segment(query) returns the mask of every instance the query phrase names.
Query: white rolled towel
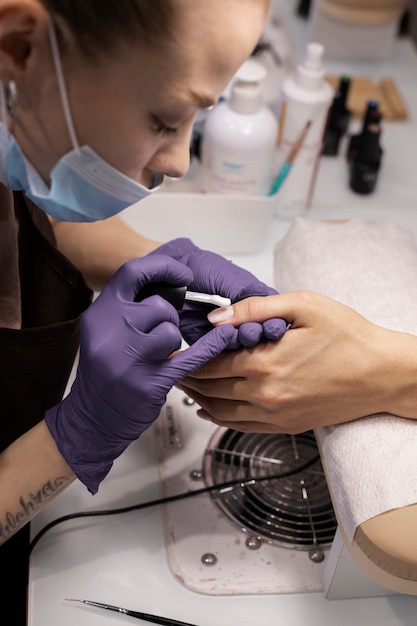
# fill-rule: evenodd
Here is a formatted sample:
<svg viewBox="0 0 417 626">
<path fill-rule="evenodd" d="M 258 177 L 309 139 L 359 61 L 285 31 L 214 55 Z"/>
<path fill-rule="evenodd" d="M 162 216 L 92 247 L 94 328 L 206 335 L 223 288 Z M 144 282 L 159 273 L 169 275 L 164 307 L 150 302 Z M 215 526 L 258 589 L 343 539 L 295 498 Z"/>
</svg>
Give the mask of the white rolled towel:
<svg viewBox="0 0 417 626">
<path fill-rule="evenodd" d="M 413 236 L 407 231 L 393 223 L 376 223 L 355 219 L 340 223 L 316 222 L 297 217 L 283 239 L 277 242 L 274 252 L 274 279 L 276 288 L 281 292 L 305 289 L 313 290 L 349 305 L 369 320 L 390 329 L 417 334 L 417 248 Z M 384 512 L 417 503 L 417 421 L 399 418 L 388 414 L 379 414 L 331 427 L 318 428 L 315 433 L 318 440 L 335 508 L 348 538 L 351 542 L 360 524 Z"/>
</svg>

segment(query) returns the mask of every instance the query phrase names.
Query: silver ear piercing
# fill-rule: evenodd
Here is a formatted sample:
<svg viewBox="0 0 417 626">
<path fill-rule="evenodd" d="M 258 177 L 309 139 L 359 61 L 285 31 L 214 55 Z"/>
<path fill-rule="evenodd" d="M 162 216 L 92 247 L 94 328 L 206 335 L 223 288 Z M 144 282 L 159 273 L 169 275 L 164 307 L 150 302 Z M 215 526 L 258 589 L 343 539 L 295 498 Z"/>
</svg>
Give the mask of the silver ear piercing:
<svg viewBox="0 0 417 626">
<path fill-rule="evenodd" d="M 15 81 L 11 80 L 6 87 L 5 93 L 7 110 L 10 117 L 13 118 L 15 117 L 18 97 L 17 87 Z"/>
</svg>

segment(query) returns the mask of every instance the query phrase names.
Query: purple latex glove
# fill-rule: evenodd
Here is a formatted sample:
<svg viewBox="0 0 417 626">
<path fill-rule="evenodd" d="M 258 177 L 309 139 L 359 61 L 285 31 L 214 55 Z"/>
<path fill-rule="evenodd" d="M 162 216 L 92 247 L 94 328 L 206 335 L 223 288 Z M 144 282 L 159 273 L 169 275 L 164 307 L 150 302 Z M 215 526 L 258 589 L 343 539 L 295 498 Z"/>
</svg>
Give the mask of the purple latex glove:
<svg viewBox="0 0 417 626">
<path fill-rule="evenodd" d="M 76 378 L 69 394 L 60 404 L 48 410 L 45 416 L 47 425 L 62 455 L 78 477 L 92 493 L 96 492 L 99 484 L 109 471 L 115 458 L 119 456 L 131 442 L 139 437 L 157 418 L 169 391 L 176 383 L 217 355 L 226 347 L 234 330 L 230 325 L 220 326 L 189 348 L 168 359 L 172 353 L 180 348 L 182 340 L 178 314 L 174 307 L 160 296 L 151 296 L 138 303 L 133 300 L 146 283 L 160 281 L 178 285 L 187 285 L 192 279 L 191 269 L 166 256 L 154 255 L 126 263 L 112 278 L 99 296 L 82 317 L 81 324 L 80 357 Z"/>
<path fill-rule="evenodd" d="M 193 271 L 193 279 L 189 286 L 190 290 L 207 293 L 216 294 L 230 298 L 232 303 L 251 296 L 257 296 L 276 295 L 277 291 L 269 287 L 249 272 L 235 265 L 225 258 L 215 253 L 198 248 L 188 238 L 179 238 L 162 245 L 149 255 L 160 254 L 169 256 L 188 266 Z M 253 322 L 242 324 L 239 329 L 235 329 L 234 335 L 229 344 L 228 349 L 234 349 L 244 346 L 249 347 L 255 345 L 263 338 L 273 340 L 280 338 L 286 331 L 287 323 L 284 319 L 274 318 L 261 324 Z M 214 308 L 206 304 L 186 302 L 180 314 L 180 328 L 186 341 L 191 345 L 212 328 L 207 319 L 207 313 Z"/>
</svg>

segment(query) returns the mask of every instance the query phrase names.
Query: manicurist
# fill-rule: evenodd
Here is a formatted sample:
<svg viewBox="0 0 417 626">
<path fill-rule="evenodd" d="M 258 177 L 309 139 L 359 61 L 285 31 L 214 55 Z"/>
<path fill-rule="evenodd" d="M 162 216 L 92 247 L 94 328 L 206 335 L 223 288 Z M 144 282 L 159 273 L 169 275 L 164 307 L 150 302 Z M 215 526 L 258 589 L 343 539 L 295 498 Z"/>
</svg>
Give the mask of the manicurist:
<svg viewBox="0 0 417 626">
<path fill-rule="evenodd" d="M 278 336 L 282 322 L 248 323 L 237 330 L 228 324 L 214 328 L 206 321 L 207 306 L 192 302 L 180 312 L 158 295 L 134 302 L 143 285 L 157 281 L 189 286 L 192 290 L 227 296 L 234 302 L 246 296 L 275 293 L 252 275 L 215 254 L 201 250 L 188 240 L 180 238 L 163 245 L 132 232 L 115 214 L 151 194 L 160 184 L 164 174 L 179 178 L 188 168 L 191 129 L 198 110 L 212 105 L 256 44 L 267 16 L 268 0 L 44 0 L 0 0 L 0 336 L 1 364 L 0 491 L 1 593 L 3 605 L 25 607 L 24 589 L 18 598 L 18 581 L 28 541 L 28 521 L 77 478 L 94 494 L 115 460 L 156 419 L 170 387 L 226 349 L 256 343 L 261 336 Z M 80 359 L 74 384 L 65 399 L 61 400 L 79 345 Z M 184 337 L 191 347 L 168 359 L 179 348 Z M 91 287 L 102 291 L 93 305 Z M 24 615 L 16 623 L 11 617 L 7 624 L 25 624 Z M 138 211 L 147 211 L 146 202 L 138 206 Z"/>
</svg>

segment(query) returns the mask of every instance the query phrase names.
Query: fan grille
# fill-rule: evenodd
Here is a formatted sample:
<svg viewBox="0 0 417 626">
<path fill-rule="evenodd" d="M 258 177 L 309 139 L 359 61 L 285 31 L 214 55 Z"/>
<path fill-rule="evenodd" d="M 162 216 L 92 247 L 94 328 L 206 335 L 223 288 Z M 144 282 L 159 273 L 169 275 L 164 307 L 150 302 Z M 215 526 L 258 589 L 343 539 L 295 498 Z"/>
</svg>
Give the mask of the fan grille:
<svg viewBox="0 0 417 626">
<path fill-rule="evenodd" d="M 229 481 L 255 479 L 248 484 L 239 484 L 231 488 L 211 492 L 212 499 L 225 515 L 244 531 L 269 543 L 292 549 L 310 550 L 316 546 L 327 547 L 332 543 L 337 525 L 314 434 L 311 430 L 298 435 L 272 434 L 247 434 L 219 427 L 210 439 L 204 455 L 203 469 L 206 485 L 211 486 Z M 312 465 L 300 472 L 296 470 L 311 461 Z M 272 475 L 270 480 L 258 480 Z M 295 472 L 288 476 L 276 476 Z"/>
</svg>

